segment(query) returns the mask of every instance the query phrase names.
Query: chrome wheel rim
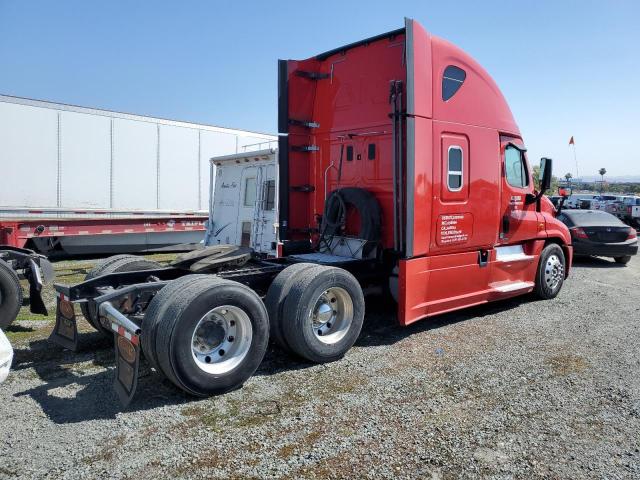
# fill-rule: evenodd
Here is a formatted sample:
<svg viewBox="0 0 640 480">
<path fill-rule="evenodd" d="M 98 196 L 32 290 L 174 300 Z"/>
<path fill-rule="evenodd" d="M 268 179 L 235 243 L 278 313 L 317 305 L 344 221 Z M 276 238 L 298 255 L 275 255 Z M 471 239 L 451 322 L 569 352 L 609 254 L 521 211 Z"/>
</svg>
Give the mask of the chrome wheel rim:
<svg viewBox="0 0 640 480">
<path fill-rule="evenodd" d="M 247 355 L 251 345 L 253 332 L 251 322 L 246 312 L 239 307 L 228 305 L 224 305 L 215 308 L 206 313 L 198 322 L 193 332 L 191 343 L 192 356 L 197 366 L 206 373 L 218 375 L 227 373 L 237 367 Z"/>
<path fill-rule="evenodd" d="M 334 344 L 343 339 L 348 332 L 353 322 L 354 316 L 353 302 L 348 292 L 344 289 L 340 287 L 331 287 L 323 292 L 316 301 L 309 315 L 309 323 L 315 337 L 321 342 L 327 344 Z"/>
<path fill-rule="evenodd" d="M 558 288 L 564 276 L 564 266 L 562 262 L 557 255 L 550 255 L 546 262 L 545 266 L 544 277 L 545 284 L 552 290 Z"/>
</svg>

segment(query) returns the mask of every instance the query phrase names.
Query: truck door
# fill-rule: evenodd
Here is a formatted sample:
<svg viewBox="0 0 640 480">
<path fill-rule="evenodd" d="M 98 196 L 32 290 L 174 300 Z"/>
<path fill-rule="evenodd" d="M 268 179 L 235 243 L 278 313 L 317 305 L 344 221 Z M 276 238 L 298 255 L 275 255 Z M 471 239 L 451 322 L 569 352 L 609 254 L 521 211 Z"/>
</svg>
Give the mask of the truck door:
<svg viewBox="0 0 640 480">
<path fill-rule="evenodd" d="M 527 194 L 533 194 L 534 190 L 533 180 L 526 156 L 526 151 L 520 139 L 509 137 L 501 137 L 502 170 L 501 191 L 501 213 L 498 245 L 505 245 L 518 244 L 537 236 L 538 219 L 535 206 L 535 202 L 527 204 L 526 199 Z"/>
</svg>

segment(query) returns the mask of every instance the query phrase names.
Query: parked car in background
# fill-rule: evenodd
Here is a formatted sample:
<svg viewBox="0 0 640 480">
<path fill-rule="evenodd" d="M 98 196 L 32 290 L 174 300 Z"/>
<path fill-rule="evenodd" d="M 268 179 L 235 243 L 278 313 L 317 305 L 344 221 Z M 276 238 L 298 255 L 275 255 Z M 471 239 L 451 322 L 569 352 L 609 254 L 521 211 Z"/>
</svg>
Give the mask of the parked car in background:
<svg viewBox="0 0 640 480">
<path fill-rule="evenodd" d="M 589 202 L 590 207 L 590 202 L 597 196 L 594 194 L 572 194 L 565 200 L 564 208 L 575 209 L 583 208 L 582 206 L 585 201 Z"/>
<path fill-rule="evenodd" d="M 618 196 L 615 200 L 611 201 L 605 203 L 604 207 L 604 211 L 611 214 L 623 219 L 624 214 L 627 212 L 626 203 L 632 201 L 634 197 L 632 196 Z"/>
<path fill-rule="evenodd" d="M 638 249 L 637 234 L 635 229 L 625 224 L 616 217 L 603 211 L 597 210 L 563 210 L 558 217 L 570 230 L 575 255 L 587 255 L 611 257 L 618 263 L 625 264 L 629 262 L 632 256 L 637 254 Z"/>
<path fill-rule="evenodd" d="M 630 196 L 632 197 L 627 197 L 623 200 L 622 211 L 620 217 L 622 221 L 635 228 L 640 230 L 640 197 L 636 196 Z"/>
<path fill-rule="evenodd" d="M 605 210 L 607 204 L 616 201 L 618 198 L 618 196 L 612 195 L 601 195 L 594 197 L 591 203 L 590 209 L 599 210 Z"/>
</svg>

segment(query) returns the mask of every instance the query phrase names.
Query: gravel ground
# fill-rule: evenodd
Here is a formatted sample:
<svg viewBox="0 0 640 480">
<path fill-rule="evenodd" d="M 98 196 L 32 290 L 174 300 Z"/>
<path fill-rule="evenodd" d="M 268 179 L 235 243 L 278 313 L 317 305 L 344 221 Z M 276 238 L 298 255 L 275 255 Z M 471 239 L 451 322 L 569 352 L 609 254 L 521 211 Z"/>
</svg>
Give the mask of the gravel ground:
<svg viewBox="0 0 640 480">
<path fill-rule="evenodd" d="M 394 325 L 391 307 L 369 300 L 365 327 L 359 341 L 342 362 L 319 366 L 303 363 L 271 347 L 261 368 L 240 390 L 215 398 L 194 401 L 145 368 L 136 401 L 123 412 L 112 390 L 113 353 L 99 335 L 85 328 L 80 353 L 73 355 L 45 341 L 49 323 L 23 319 L 12 333 L 16 349 L 13 374 L 0 388 L 0 478 L 48 478 L 382 478 L 640 478 L 640 258 L 622 268 L 605 259 L 579 260 L 559 297 L 547 302 L 522 297 L 435 318 L 404 329 Z"/>
</svg>

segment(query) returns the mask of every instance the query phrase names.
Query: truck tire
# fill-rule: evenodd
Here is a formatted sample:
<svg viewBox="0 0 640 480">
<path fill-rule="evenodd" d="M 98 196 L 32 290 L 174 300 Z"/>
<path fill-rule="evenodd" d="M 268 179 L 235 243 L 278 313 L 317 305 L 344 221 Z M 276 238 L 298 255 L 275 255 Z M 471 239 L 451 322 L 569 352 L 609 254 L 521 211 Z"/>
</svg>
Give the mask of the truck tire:
<svg viewBox="0 0 640 480">
<path fill-rule="evenodd" d="M 355 236 L 370 242 L 363 247 L 363 255 L 367 256 L 380 240 L 382 224 L 382 211 L 379 203 L 375 196 L 369 191 L 361 188 L 353 187 L 348 187 L 335 190 L 330 193 L 325 202 L 322 230 L 324 236 L 331 237 L 340 233 L 342 222 L 345 218 L 348 204 L 357 211 L 360 219 L 359 231 Z"/>
<path fill-rule="evenodd" d="M 141 257 L 133 255 L 123 254 L 106 258 L 94 266 L 85 276 L 85 281 L 95 278 L 102 275 L 119 272 L 125 272 L 161 268 L 161 265 L 157 262 L 145 259 Z M 85 302 L 80 305 L 83 316 L 95 329 L 109 337 L 113 335 L 112 331 L 103 327 L 100 323 L 95 309 Z"/>
<path fill-rule="evenodd" d="M 145 313 L 142 323 L 141 343 L 142 351 L 149 364 L 158 372 L 162 374 L 155 355 L 155 346 L 157 329 L 160 319 L 164 317 L 164 312 L 169 304 L 168 299 L 172 298 L 178 292 L 186 289 L 195 282 L 202 281 L 203 278 L 216 278 L 209 275 L 195 274 L 191 274 L 177 279 L 170 282 L 157 293 L 149 304 Z"/>
<path fill-rule="evenodd" d="M 615 262 L 619 264 L 625 265 L 629 263 L 631 259 L 631 256 L 629 255 L 625 255 L 627 256 L 622 256 L 614 257 Z"/>
<path fill-rule="evenodd" d="M 269 336 L 269 326 L 268 315 L 264 304 L 255 291 L 240 283 L 211 276 L 193 281 L 187 276 L 174 281 L 178 284 L 162 301 L 163 305 L 147 312 L 149 324 L 157 324 L 153 355 L 160 370 L 174 384 L 190 394 L 201 397 L 224 393 L 239 387 L 256 371 L 266 352 Z"/>
<path fill-rule="evenodd" d="M 537 296 L 542 299 L 551 299 L 556 297 L 560 290 L 563 284 L 565 276 L 565 257 L 562 248 L 556 244 L 550 244 L 545 247 L 541 253 L 536 275 L 535 288 L 534 290 Z"/>
<path fill-rule="evenodd" d="M 299 273 L 284 303 L 286 315 L 282 317 L 282 331 L 289 346 L 299 356 L 316 363 L 323 363 L 338 360 L 352 347 L 359 335 L 363 324 L 365 309 L 364 295 L 358 282 L 352 274 L 341 268 L 316 266 Z"/>
<path fill-rule="evenodd" d="M 270 337 L 285 351 L 291 352 L 283 331 L 284 303 L 299 275 L 306 270 L 317 265 L 308 263 L 299 263 L 288 266 L 277 275 L 270 286 L 264 301 L 266 306 L 269 317 L 270 331 Z"/>
<path fill-rule="evenodd" d="M 0 328 L 4 329 L 15 320 L 19 312 L 23 302 L 23 293 L 18 276 L 8 263 L 0 259 Z"/>
</svg>

